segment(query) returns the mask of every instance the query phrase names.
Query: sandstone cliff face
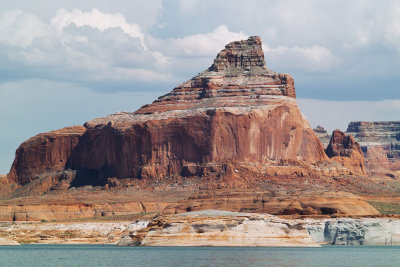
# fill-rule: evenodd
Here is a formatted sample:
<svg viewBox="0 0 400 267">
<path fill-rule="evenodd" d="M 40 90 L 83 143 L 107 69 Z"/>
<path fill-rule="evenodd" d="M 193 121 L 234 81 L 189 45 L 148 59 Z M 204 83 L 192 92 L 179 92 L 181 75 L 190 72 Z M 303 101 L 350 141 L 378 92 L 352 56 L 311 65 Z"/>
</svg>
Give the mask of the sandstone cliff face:
<svg viewBox="0 0 400 267">
<path fill-rule="evenodd" d="M 308 123 L 301 114 L 296 103 L 294 81 L 289 74 L 277 74 L 266 67 L 260 37 L 251 37 L 247 40 L 229 43 L 218 55 L 211 67 L 190 80 L 176 87 L 169 93 L 133 113 L 123 112 L 86 122 L 84 127 L 74 127 L 39 135 L 23 143 L 17 151 L 15 160 L 10 173 L 19 183 L 26 184 L 42 173 L 68 169 L 77 170 L 76 186 L 87 184 L 104 184 L 108 177 L 160 178 L 178 175 L 189 176 L 205 176 L 212 174 L 226 173 L 226 164 L 252 165 L 258 163 L 268 166 L 285 165 L 308 165 L 327 160 L 324 150 Z"/>
<path fill-rule="evenodd" d="M 78 143 L 79 139 L 86 130 L 83 126 L 73 126 L 46 133 L 39 134 L 29 139 L 20 145 L 16 152 L 16 156 L 8 176 L 18 182 L 19 184 L 24 185 L 38 178 L 38 176 L 43 175 L 49 172 L 53 172 L 65 169 L 68 159 Z"/>
<path fill-rule="evenodd" d="M 367 167 L 373 169 L 382 168 L 394 171 L 400 170 L 400 121 L 372 122 L 356 121 L 358 122 L 350 122 L 347 129 L 347 133 L 352 134 L 357 142 L 359 142 L 362 149 L 365 155 Z"/>
<path fill-rule="evenodd" d="M 347 135 L 339 130 L 335 130 L 332 135 L 330 142 L 326 150 L 326 154 L 333 160 L 338 162 L 349 169 L 354 171 L 355 175 L 356 174 L 366 175 L 366 171 L 364 161 L 364 157 L 359 144 L 355 141 L 353 135 Z"/>
</svg>

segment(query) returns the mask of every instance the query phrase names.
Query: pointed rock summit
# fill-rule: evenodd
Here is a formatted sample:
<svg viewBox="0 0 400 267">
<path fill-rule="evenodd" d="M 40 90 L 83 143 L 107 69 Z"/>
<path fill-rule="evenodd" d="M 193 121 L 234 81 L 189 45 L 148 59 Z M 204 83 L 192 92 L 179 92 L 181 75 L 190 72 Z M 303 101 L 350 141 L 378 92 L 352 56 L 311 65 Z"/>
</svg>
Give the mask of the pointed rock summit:
<svg viewBox="0 0 400 267">
<path fill-rule="evenodd" d="M 215 71 L 217 72 L 224 71 L 228 73 L 232 73 L 248 72 L 253 73 L 257 72 L 259 73 L 268 72 L 264 58 L 264 54 L 262 48 L 262 42 L 260 37 L 256 36 L 253 36 L 246 40 L 232 42 L 225 46 L 225 49 L 219 52 L 213 64 L 209 69 L 211 71 Z"/>
<path fill-rule="evenodd" d="M 260 38 L 253 36 L 246 40 L 229 43 L 218 55 L 211 67 L 173 89 L 170 93 L 160 97 L 151 104 L 144 106 L 135 112 L 122 112 L 87 122 L 75 132 L 70 134 L 66 131 L 57 131 L 38 135 L 24 142 L 18 150 L 9 175 L 22 185 L 48 175 L 57 176 L 56 182 L 62 180 L 64 184 L 68 181 L 72 186 L 105 184 L 108 178 L 124 178 L 159 179 L 190 176 L 207 177 L 207 181 L 241 179 L 255 179 L 261 174 L 272 172 L 276 175 L 282 174 L 310 172 L 309 166 L 327 160 L 323 147 L 297 106 L 294 82 L 290 75 L 275 73 L 266 67 Z"/>
<path fill-rule="evenodd" d="M 260 37 L 254 36 L 246 40 L 231 42 L 218 54 L 212 66 L 186 82 L 179 85 L 172 90 L 172 92 L 160 97 L 150 105 L 145 105 L 134 114 L 148 114 L 163 111 L 171 110 L 196 109 L 200 107 L 205 108 L 226 107 L 230 106 L 237 107 L 245 107 L 258 106 L 264 103 L 289 97 L 294 98 L 296 97 L 293 77 L 288 74 L 279 74 L 267 68 L 266 65 Z M 294 101 L 294 99 L 287 98 L 288 101 Z"/>
</svg>

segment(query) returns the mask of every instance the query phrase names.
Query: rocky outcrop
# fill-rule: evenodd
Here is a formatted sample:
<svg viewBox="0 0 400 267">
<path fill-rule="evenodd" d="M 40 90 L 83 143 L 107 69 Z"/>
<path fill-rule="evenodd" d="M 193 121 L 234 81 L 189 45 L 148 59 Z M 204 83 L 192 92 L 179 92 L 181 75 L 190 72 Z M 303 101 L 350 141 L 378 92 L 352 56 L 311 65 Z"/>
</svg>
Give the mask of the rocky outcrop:
<svg viewBox="0 0 400 267">
<path fill-rule="evenodd" d="M 224 211 L 206 210 L 199 212 L 192 212 L 174 215 L 159 217 L 150 222 L 147 227 L 123 238 L 120 245 L 151 246 L 267 246 L 293 246 L 312 247 L 319 246 L 311 238 L 305 227 L 292 221 L 280 219 L 276 217 L 269 215 L 230 212 Z"/>
<path fill-rule="evenodd" d="M 355 141 L 353 135 L 347 135 L 339 130 L 335 130 L 332 135 L 330 142 L 326 150 L 326 154 L 333 160 L 338 162 L 344 166 L 351 170 L 356 174 L 366 175 L 366 171 L 364 163 L 364 157 L 359 144 Z"/>
<path fill-rule="evenodd" d="M 319 244 L 340 245 L 400 245 L 400 220 L 384 218 L 356 218 L 306 219 L 282 219 L 268 214 L 231 212 L 220 210 L 205 210 L 200 212 L 194 212 L 158 217 L 149 223 L 147 227 L 136 231 L 132 231 L 121 239 L 118 245 L 151 246 L 304 246 L 315 246 Z"/>
<path fill-rule="evenodd" d="M 332 215 L 336 216 L 345 215 L 377 215 L 380 213 L 367 202 L 352 194 L 343 192 L 309 193 L 302 192 L 297 194 L 283 195 L 267 194 L 266 192 L 254 191 L 244 191 L 236 190 L 235 194 L 231 192 L 220 193 L 212 192 L 202 192 L 187 199 L 180 201 L 176 204 L 172 204 L 166 207 L 163 212 L 165 214 L 172 214 L 181 213 L 189 211 L 198 211 L 210 209 L 224 210 L 235 212 L 248 212 L 291 215 Z"/>
<path fill-rule="evenodd" d="M 15 180 L 11 178 L 6 175 L 0 175 L 0 199 L 7 196 L 18 188 L 19 186 L 15 181 Z"/>
<path fill-rule="evenodd" d="M 125 215 L 134 213 L 155 212 L 160 211 L 171 203 L 134 202 L 130 203 L 100 204 L 73 203 L 65 204 L 51 204 L 31 205 L 27 204 L 23 205 L 0 205 L 0 221 L 20 221 L 63 220 L 86 218 L 94 218 L 94 219 L 112 215 Z"/>
<path fill-rule="evenodd" d="M 333 245 L 400 245 L 400 220 L 396 219 L 383 219 L 365 218 L 361 219 L 342 218 L 338 219 L 316 220 L 309 220 L 305 222 L 305 226 L 311 235 L 314 241 L 318 243 L 325 243 Z"/>
<path fill-rule="evenodd" d="M 148 221 L 141 221 L 129 222 L 124 222 L 42 222 L 32 223 L 34 222 L 25 223 L 21 222 L 13 223 L 2 223 L 0 226 L 0 232 L 8 239 L 3 239 L 7 242 L 2 243 L 2 237 L 0 239 L 0 245 L 7 245 L 23 243 L 54 244 L 114 244 L 120 241 L 122 236 L 125 232 L 140 229 L 147 226 Z"/>
<path fill-rule="evenodd" d="M 294 81 L 290 75 L 275 73 L 266 67 L 260 37 L 251 37 L 247 40 L 234 42 L 227 45 L 219 54 L 210 68 L 175 88 L 169 93 L 133 113 L 123 112 L 86 122 L 84 127 L 77 126 L 39 135 L 23 143 L 17 151 L 15 160 L 9 175 L 23 185 L 44 175 L 68 169 L 76 171 L 76 178 L 70 183 L 74 186 L 91 185 L 105 185 L 109 177 L 120 178 L 130 177 L 148 179 L 183 176 L 191 176 L 224 177 L 228 180 L 235 179 L 234 167 L 239 165 L 251 168 L 257 163 L 264 167 L 273 166 L 282 166 L 277 172 L 288 173 L 283 166 L 307 166 L 327 160 L 323 147 L 300 111 L 296 103 Z"/>
<path fill-rule="evenodd" d="M 356 121 L 354 122 L 350 122 L 347 129 L 347 133 L 352 134 L 360 145 L 364 153 L 367 167 L 372 170 L 375 169 L 387 169 L 392 171 L 396 171 L 400 170 L 400 121 L 372 122 Z"/>
<path fill-rule="evenodd" d="M 116 244 L 120 246 L 242 246 L 300 246 L 305 247 L 316 246 L 320 244 L 335 245 L 400 245 L 400 220 L 395 218 L 364 218 L 286 219 L 266 214 L 254 213 L 232 212 L 220 210 L 205 210 L 200 212 L 191 212 L 166 216 L 156 216 L 152 218 L 141 218 L 133 221 L 61 222 L 1 222 L 0 227 L 0 245 L 17 245 L 25 243 L 54 244 Z"/>
<path fill-rule="evenodd" d="M 139 190 L 125 190 L 117 192 L 113 190 L 98 190 L 86 191 L 84 186 L 78 190 L 70 190 L 66 192 L 51 194 L 47 194 L 40 196 L 29 196 L 0 200 L 0 221 L 38 221 L 45 220 L 49 221 L 58 220 L 63 220 L 80 219 L 84 218 L 94 220 L 102 220 L 116 216 L 128 216 L 134 214 L 139 214 L 160 212 L 166 207 L 188 197 L 191 192 L 180 190 L 178 191 L 171 189 L 160 192 L 155 191 L 151 192 Z"/>
<path fill-rule="evenodd" d="M 10 246 L 21 245 L 16 241 L 4 238 L 0 238 L 0 246 L 4 245 L 6 246 L 8 246 L 12 245 Z"/>
</svg>

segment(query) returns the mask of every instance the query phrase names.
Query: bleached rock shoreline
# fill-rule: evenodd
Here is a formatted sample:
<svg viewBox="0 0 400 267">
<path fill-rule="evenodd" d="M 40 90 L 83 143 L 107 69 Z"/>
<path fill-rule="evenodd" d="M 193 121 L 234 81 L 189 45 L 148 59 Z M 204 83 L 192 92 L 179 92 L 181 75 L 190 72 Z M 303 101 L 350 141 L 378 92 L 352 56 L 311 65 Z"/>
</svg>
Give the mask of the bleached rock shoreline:
<svg viewBox="0 0 400 267">
<path fill-rule="evenodd" d="M 13 240 L 8 239 L 4 238 L 0 238 L 0 246 L 3 245 L 9 246 L 20 245 L 19 243 Z"/>
<path fill-rule="evenodd" d="M 316 220 L 308 220 L 304 222 L 305 226 L 310 234 L 313 240 L 318 243 L 324 243 L 332 245 L 400 245 L 400 220 L 396 219 L 366 218 L 359 219 L 343 218 L 336 219 Z"/>
<path fill-rule="evenodd" d="M 302 219 L 289 220 L 266 214 L 243 213 L 209 210 L 197 212 L 192 212 L 162 217 L 154 220 L 145 228 L 132 232 L 122 238 L 118 245 L 163 246 L 299 246 L 308 247 L 322 244 L 335 245 L 400 245 L 400 219 L 372 218 L 361 218 L 355 219 L 351 218 L 315 219 Z"/>
<path fill-rule="evenodd" d="M 147 227 L 131 233 L 127 236 L 123 237 L 119 245 L 163 246 L 270 246 L 291 246 L 312 247 L 319 246 L 311 237 L 305 228 L 300 224 L 294 221 L 285 220 L 271 215 L 210 210 L 206 210 L 159 217 L 150 222 Z"/>
<path fill-rule="evenodd" d="M 150 222 L 146 220 L 139 220 L 141 221 L 129 222 L 65 222 L 61 223 L 45 222 L 6 222 L 0 223 L 0 236 L 9 241 L 24 244 L 30 243 L 47 244 L 117 244 L 125 232 L 143 228 Z M 8 245 L 5 241 L 3 245 Z"/>
<path fill-rule="evenodd" d="M 120 246 L 278 246 L 288 246 L 307 247 L 318 246 L 322 244 L 335 245 L 400 245 L 400 220 L 387 218 L 356 218 L 306 219 L 283 219 L 276 216 L 265 214 L 231 212 L 217 210 L 208 210 L 204 211 L 192 212 L 157 217 L 152 220 L 137 220 L 133 222 L 97 222 L 39 223 L 25 222 L 15 223 L 5 222 L 0 224 L 0 245 L 17 245 L 21 243 L 60 244 L 116 244 Z"/>
</svg>

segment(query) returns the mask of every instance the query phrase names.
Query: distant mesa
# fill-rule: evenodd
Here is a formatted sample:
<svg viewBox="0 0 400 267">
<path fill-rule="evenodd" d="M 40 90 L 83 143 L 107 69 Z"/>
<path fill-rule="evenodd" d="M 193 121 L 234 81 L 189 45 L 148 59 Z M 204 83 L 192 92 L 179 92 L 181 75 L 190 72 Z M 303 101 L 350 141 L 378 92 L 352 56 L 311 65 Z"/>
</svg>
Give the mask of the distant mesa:
<svg viewBox="0 0 400 267">
<path fill-rule="evenodd" d="M 314 130 L 314 132 L 323 134 L 327 133 L 327 132 L 324 127 L 320 126 L 322 125 L 317 125 L 316 128 L 312 129 Z"/>
<path fill-rule="evenodd" d="M 400 121 L 372 122 L 356 121 L 354 122 L 350 122 L 347 129 L 347 133 L 353 135 L 356 141 L 360 144 L 361 148 L 365 155 L 367 167 L 371 169 L 387 169 L 392 171 L 396 171 L 400 170 Z"/>
</svg>

